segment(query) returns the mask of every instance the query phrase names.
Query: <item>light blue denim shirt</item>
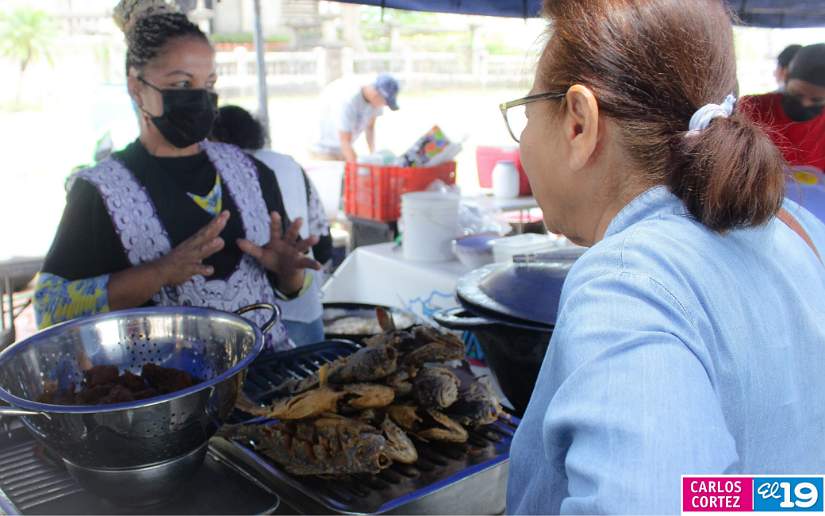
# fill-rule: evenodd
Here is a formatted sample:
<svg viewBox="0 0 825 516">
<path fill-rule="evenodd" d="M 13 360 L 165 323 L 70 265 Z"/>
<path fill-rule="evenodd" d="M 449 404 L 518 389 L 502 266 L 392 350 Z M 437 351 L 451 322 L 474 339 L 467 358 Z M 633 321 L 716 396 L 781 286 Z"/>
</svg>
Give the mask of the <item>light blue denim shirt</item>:
<svg viewBox="0 0 825 516">
<path fill-rule="evenodd" d="M 802 238 L 777 219 L 761 227 L 716 234 L 689 217 L 682 202 L 662 186 L 647 191 L 624 208 L 611 223 L 603 240 L 586 252 L 572 268 L 563 289 L 557 324 L 534 391 L 512 447 L 507 506 L 509 513 L 676 513 L 680 511 L 680 474 L 758 474 L 825 473 L 825 268 Z M 825 254 L 825 226 L 805 210 L 787 200 L 784 207 L 802 224 L 821 253 Z"/>
</svg>

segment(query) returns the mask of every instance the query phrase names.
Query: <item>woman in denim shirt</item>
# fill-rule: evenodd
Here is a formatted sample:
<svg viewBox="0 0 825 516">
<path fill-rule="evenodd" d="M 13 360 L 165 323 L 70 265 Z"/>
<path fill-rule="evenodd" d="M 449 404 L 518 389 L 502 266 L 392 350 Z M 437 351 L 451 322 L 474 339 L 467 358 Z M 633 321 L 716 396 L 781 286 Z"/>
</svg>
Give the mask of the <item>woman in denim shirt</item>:
<svg viewBox="0 0 825 516">
<path fill-rule="evenodd" d="M 825 270 L 816 249 L 825 250 L 825 227 L 806 210 L 784 199 L 783 158 L 767 136 L 736 109 L 736 67 L 730 18 L 722 0 L 545 0 L 545 15 L 553 22 L 530 96 L 504 105 L 510 132 L 520 142 L 522 159 L 549 229 L 590 248 L 572 269 L 564 285 L 557 324 L 534 391 L 511 450 L 508 509 L 512 513 L 679 513 L 682 474 L 807 474 L 825 472 Z"/>
</svg>

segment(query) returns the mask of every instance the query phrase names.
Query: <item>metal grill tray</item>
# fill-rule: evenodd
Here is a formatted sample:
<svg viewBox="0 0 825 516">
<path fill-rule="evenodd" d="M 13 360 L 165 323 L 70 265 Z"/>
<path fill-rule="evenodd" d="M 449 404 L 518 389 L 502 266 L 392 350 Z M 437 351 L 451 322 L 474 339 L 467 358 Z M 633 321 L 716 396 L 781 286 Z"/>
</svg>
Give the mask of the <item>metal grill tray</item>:
<svg viewBox="0 0 825 516">
<path fill-rule="evenodd" d="M 346 340 L 330 340 L 282 352 L 264 352 L 248 367 L 244 390 L 249 398 L 260 403 L 268 401 L 274 396 L 276 387 L 285 381 L 292 378 L 303 378 L 312 374 L 322 365 L 333 361 L 340 357 L 354 353 L 361 347 L 354 342 Z"/>
<path fill-rule="evenodd" d="M 269 514 L 277 512 L 294 513 L 294 509 L 279 505 L 280 499 L 270 488 L 250 479 L 246 475 L 225 463 L 211 445 L 204 463 L 193 479 L 183 486 L 180 494 L 168 502 L 149 507 L 134 508 L 118 506 L 84 491 L 69 475 L 60 463 L 50 457 L 38 446 L 25 428 L 19 428 L 0 434 L 0 514 L 69 514 L 74 515 L 121 514 Z"/>
<path fill-rule="evenodd" d="M 406 514 L 500 514 L 504 512 L 510 444 L 519 419 L 513 417 L 512 422 L 504 419 L 470 433 L 469 443 L 461 445 L 442 443 L 416 443 L 420 457 L 415 465 L 396 464 L 376 475 L 354 475 L 333 479 L 289 475 L 274 463 L 256 453 L 252 447 L 219 439 L 214 440 L 216 451 L 228 461 L 273 485 L 287 503 L 304 513 L 375 514 L 387 513 Z M 265 402 L 272 396 L 273 388 L 290 377 L 309 375 L 325 363 L 357 350 L 359 345 L 344 341 L 331 341 L 259 358 L 250 369 L 245 390 L 254 401 Z M 267 422 L 256 418 L 255 423 Z"/>
</svg>

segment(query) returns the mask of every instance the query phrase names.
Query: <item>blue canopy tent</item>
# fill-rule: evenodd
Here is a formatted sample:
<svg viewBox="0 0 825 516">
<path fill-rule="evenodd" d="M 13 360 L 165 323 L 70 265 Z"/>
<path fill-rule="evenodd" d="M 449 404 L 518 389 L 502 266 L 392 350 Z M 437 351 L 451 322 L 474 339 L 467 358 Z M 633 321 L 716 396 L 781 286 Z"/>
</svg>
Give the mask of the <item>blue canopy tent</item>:
<svg viewBox="0 0 825 516">
<path fill-rule="evenodd" d="M 821 0 L 727 0 L 733 11 L 737 14 L 742 25 L 775 28 L 793 28 L 825 26 L 825 2 Z M 514 17 L 534 17 L 540 12 L 541 0 L 338 0 L 344 2 L 409 10 Z"/>
</svg>

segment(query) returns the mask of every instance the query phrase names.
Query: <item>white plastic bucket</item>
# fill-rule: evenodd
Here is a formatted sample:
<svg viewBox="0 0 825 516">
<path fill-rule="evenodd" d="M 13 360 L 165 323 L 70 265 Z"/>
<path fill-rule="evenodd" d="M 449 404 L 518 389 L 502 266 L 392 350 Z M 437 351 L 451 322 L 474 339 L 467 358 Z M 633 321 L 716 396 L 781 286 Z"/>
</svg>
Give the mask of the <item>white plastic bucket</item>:
<svg viewBox="0 0 825 516">
<path fill-rule="evenodd" d="M 453 260 L 452 241 L 458 233 L 459 196 L 455 195 L 436 192 L 413 192 L 402 195 L 401 211 L 403 227 L 403 255 L 405 260 L 427 262 L 439 262 Z"/>
</svg>

